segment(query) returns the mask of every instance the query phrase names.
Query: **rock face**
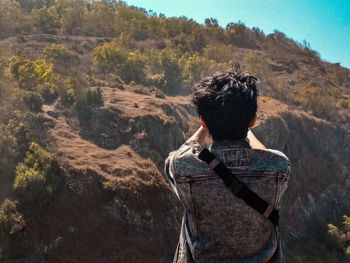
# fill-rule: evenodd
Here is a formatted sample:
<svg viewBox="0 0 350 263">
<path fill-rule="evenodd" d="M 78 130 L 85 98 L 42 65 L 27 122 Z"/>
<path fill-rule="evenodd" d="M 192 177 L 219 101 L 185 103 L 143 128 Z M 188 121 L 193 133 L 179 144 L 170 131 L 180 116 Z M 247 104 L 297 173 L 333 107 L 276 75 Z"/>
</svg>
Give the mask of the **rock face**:
<svg viewBox="0 0 350 263">
<path fill-rule="evenodd" d="M 145 90 L 145 94 L 135 94 L 131 88 L 123 91 L 107 87 L 103 87 L 102 91 L 104 102 L 104 107 L 91 109 L 89 117 L 85 119 L 78 119 L 74 109 L 64 109 L 54 106 L 44 106 L 45 116 L 51 124 L 49 131 L 52 142 L 50 149 L 57 157 L 65 173 L 67 188 L 47 211 L 40 210 L 36 216 L 47 220 L 32 219 L 27 222 L 30 238 L 33 240 L 39 228 L 52 231 L 53 235 L 33 243 L 33 250 L 43 247 L 38 254 L 31 254 L 33 258 L 48 258 L 50 262 L 62 262 L 63 259 L 72 262 L 171 262 L 177 243 L 182 213 L 181 206 L 171 192 L 162 175 L 164 160 L 168 153 L 181 145 L 189 132 L 195 130 L 194 111 L 189 108 L 189 97 L 158 98 Z M 54 117 L 50 112 L 56 112 Z M 54 242 L 59 237 L 59 242 Z"/>
<path fill-rule="evenodd" d="M 288 189 L 283 199 L 281 224 L 283 233 L 287 241 L 304 233 L 305 224 L 312 214 L 319 213 L 331 222 L 338 220 L 344 214 L 348 213 L 350 208 L 348 193 L 350 186 L 349 176 L 350 160 L 350 136 L 349 132 L 338 127 L 329 122 L 319 119 L 299 110 L 289 108 L 275 100 L 263 98 L 260 104 L 260 110 L 263 117 L 255 131 L 258 137 L 270 148 L 278 149 L 286 153 L 291 162 L 292 170 Z"/>
<path fill-rule="evenodd" d="M 137 94 L 130 89 L 122 90 L 104 87 L 102 91 L 105 106 L 91 110 L 91 115 L 86 120 L 78 119 L 74 109 L 63 109 L 53 106 L 44 106 L 45 116 L 50 121 L 49 132 L 52 142 L 49 150 L 55 153 L 64 172 L 67 186 L 56 200 L 46 209 L 38 209 L 32 212 L 33 217 L 27 219 L 26 252 L 25 258 L 33 261 L 54 262 L 171 262 L 177 244 L 182 213 L 182 209 L 163 178 L 163 162 L 169 152 L 179 147 L 199 125 L 193 109 L 190 105 L 188 97 L 173 97 L 157 98 L 151 93 Z M 253 130 L 267 147 L 282 150 L 291 159 L 292 171 L 288 190 L 283 199 L 281 223 L 285 245 L 303 232 L 308 217 L 315 211 L 326 214 L 330 218 L 334 218 L 349 211 L 347 192 L 350 188 L 349 175 L 350 159 L 350 140 L 349 133 L 325 121 L 313 117 L 297 109 L 291 108 L 276 100 L 264 96 L 260 101 L 258 126 Z"/>
</svg>

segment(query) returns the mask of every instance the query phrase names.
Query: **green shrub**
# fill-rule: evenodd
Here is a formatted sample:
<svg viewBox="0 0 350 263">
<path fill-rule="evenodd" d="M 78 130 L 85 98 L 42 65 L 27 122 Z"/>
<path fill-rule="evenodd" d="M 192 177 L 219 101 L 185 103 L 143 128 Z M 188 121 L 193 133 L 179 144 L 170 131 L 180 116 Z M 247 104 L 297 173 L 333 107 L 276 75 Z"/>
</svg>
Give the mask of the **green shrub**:
<svg viewBox="0 0 350 263">
<path fill-rule="evenodd" d="M 168 126 L 172 125 L 176 123 L 176 119 L 175 118 L 171 116 L 172 117 L 167 118 L 163 120 L 163 124 L 164 126 Z"/>
<path fill-rule="evenodd" d="M 102 95 L 101 88 L 97 88 L 95 89 L 89 89 L 86 91 L 85 98 L 86 105 L 94 107 L 102 106 L 103 104 L 103 100 Z"/>
<path fill-rule="evenodd" d="M 133 81 L 139 82 L 144 80 L 144 70 L 146 59 L 143 55 L 138 52 L 130 52 L 125 49 L 120 45 L 118 40 L 114 39 L 111 43 L 106 43 L 102 46 L 95 47 L 95 54 L 94 61 L 95 65 L 102 69 L 106 73 L 114 73 L 119 74 L 122 79 L 127 82 Z"/>
<path fill-rule="evenodd" d="M 147 81 L 149 85 L 155 86 L 163 90 L 165 89 L 167 85 L 167 81 L 166 80 L 164 74 L 160 73 L 162 74 L 156 74 L 152 75 L 147 78 Z"/>
<path fill-rule="evenodd" d="M 90 119 L 92 112 L 92 107 L 87 105 L 85 101 L 86 100 L 79 100 L 78 102 L 77 100 L 76 107 L 77 115 L 80 121 L 88 121 Z"/>
<path fill-rule="evenodd" d="M 90 117 L 92 113 L 93 108 L 95 108 L 103 105 L 103 100 L 102 95 L 101 88 L 98 88 L 94 89 L 88 89 L 85 94 L 81 99 L 77 101 L 76 108 L 78 116 L 79 119 L 83 121 L 87 121 Z"/>
<path fill-rule="evenodd" d="M 20 56 L 13 56 L 9 61 L 9 69 L 10 73 L 14 76 L 15 79 L 19 80 L 19 67 L 23 65 L 24 64 L 30 60 L 24 58 Z"/>
<path fill-rule="evenodd" d="M 88 83 L 90 87 L 92 86 L 96 86 L 96 84 L 95 75 L 91 73 L 89 74 L 87 74 L 85 78 L 86 82 Z"/>
<path fill-rule="evenodd" d="M 18 34 L 24 31 L 31 32 L 31 24 L 28 15 L 20 8 L 19 1 L 7 0 L 0 0 L 0 38 L 4 38 L 8 37 L 12 35 Z"/>
<path fill-rule="evenodd" d="M 56 7 L 53 6 L 49 8 L 43 7 L 39 9 L 33 9 L 31 13 L 31 15 L 34 26 L 42 32 L 45 33 L 53 34 L 57 32 L 60 27 L 59 16 L 57 12 Z"/>
<path fill-rule="evenodd" d="M 60 66 L 69 67 L 79 66 L 80 62 L 78 56 L 74 55 L 72 51 L 68 49 L 68 47 L 62 44 L 53 44 L 45 47 L 43 51 L 44 58 L 48 61 Z"/>
<path fill-rule="evenodd" d="M 298 95 L 296 96 L 295 101 L 299 103 L 306 108 L 307 108 L 313 111 L 313 112 L 316 116 L 325 117 L 335 105 L 331 104 L 328 96 L 323 93 L 322 89 L 318 87 L 313 85 L 311 81 L 309 81 L 304 85 L 300 87 L 298 91 Z"/>
<path fill-rule="evenodd" d="M 0 244 L 2 240 L 1 236 L 2 237 L 3 237 L 9 234 L 11 235 L 17 233 L 23 229 L 25 225 L 25 222 L 23 218 L 22 214 L 19 213 L 16 206 L 16 202 L 12 201 L 8 199 L 5 199 L 0 205 L 0 233 L 2 233 L 0 236 Z"/>
<path fill-rule="evenodd" d="M 29 91 L 25 91 L 27 92 L 24 92 L 22 98 L 21 98 L 23 102 L 25 107 L 31 111 L 36 112 L 40 112 L 43 104 L 43 100 L 40 94 L 36 92 Z"/>
<path fill-rule="evenodd" d="M 104 45 L 96 47 L 95 50 L 95 54 L 94 61 L 95 65 L 102 69 L 103 71 L 108 72 L 117 72 L 127 60 L 127 56 L 128 54 L 126 50 L 121 47 L 118 43 L 116 39 L 109 43 L 105 43 Z"/>
<path fill-rule="evenodd" d="M 28 90 L 35 90 L 38 85 L 46 83 L 52 84 L 56 82 L 58 78 L 53 69 L 53 64 L 48 62 L 44 59 L 39 59 L 32 61 L 28 59 L 19 56 L 15 56 L 10 59 L 9 66 L 9 70 L 15 78 L 19 83 L 21 88 Z"/>
<path fill-rule="evenodd" d="M 69 87 L 61 97 L 61 101 L 62 105 L 68 107 L 72 105 L 73 105 L 76 100 L 74 92 L 74 90 L 70 88 Z"/>
<path fill-rule="evenodd" d="M 159 64 L 163 70 L 164 74 L 164 77 L 167 85 L 166 89 L 168 89 L 177 88 L 179 85 L 181 76 L 181 72 L 178 61 L 179 59 L 179 55 L 177 50 L 176 49 L 167 47 L 167 48 L 162 50 L 159 55 Z"/>
<path fill-rule="evenodd" d="M 112 88 L 116 88 L 124 90 L 122 89 L 124 89 L 123 85 L 126 83 L 120 78 L 121 77 L 112 73 L 110 73 L 106 75 L 106 80 L 108 81 L 108 85 Z"/>
<path fill-rule="evenodd" d="M 180 58 L 179 63 L 182 72 L 181 73 L 182 77 L 185 81 L 190 83 L 193 84 L 199 80 L 203 77 L 209 74 L 210 71 L 215 67 L 216 63 L 214 60 L 210 60 L 205 57 L 204 57 L 197 53 L 195 53 L 191 55 L 187 53 Z"/>
<path fill-rule="evenodd" d="M 19 164 L 16 168 L 15 180 L 13 186 L 15 193 L 22 198 L 25 202 L 42 204 L 46 203 L 52 199 L 60 188 L 62 181 L 59 165 L 53 155 L 43 149 L 36 143 L 32 142 L 27 153 L 23 164 Z"/>
<path fill-rule="evenodd" d="M 13 136 L 8 128 L 0 122 L 0 174 L 3 174 L 13 170 L 14 166 L 14 162 L 17 155 L 17 142 L 15 137 Z"/>
<path fill-rule="evenodd" d="M 57 87 L 57 86 L 53 84 L 45 83 L 39 88 L 39 92 L 46 103 L 52 103 L 58 98 Z"/>
</svg>

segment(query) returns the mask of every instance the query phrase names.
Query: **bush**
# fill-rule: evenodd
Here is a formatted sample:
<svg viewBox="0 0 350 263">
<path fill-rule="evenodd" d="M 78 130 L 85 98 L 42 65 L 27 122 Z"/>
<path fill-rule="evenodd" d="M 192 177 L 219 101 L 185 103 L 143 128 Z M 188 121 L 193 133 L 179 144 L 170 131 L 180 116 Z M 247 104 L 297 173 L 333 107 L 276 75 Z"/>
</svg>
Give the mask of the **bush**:
<svg viewBox="0 0 350 263">
<path fill-rule="evenodd" d="M 95 89 L 90 89 L 86 91 L 85 97 L 85 101 L 87 106 L 98 107 L 103 105 L 103 100 L 101 90 L 101 88 L 97 88 Z"/>
<path fill-rule="evenodd" d="M 300 87 L 298 92 L 298 96 L 296 96 L 295 100 L 301 104 L 303 106 L 311 110 L 315 115 L 320 117 L 324 117 L 328 114 L 330 114 L 330 111 L 334 105 L 329 104 L 330 101 L 328 97 L 322 92 L 321 88 L 314 86 L 310 80 L 308 83 Z"/>
<path fill-rule="evenodd" d="M 112 88 L 124 89 L 123 85 L 126 83 L 120 78 L 121 77 L 112 73 L 110 73 L 106 75 L 106 80 L 108 81 L 108 85 Z"/>
<path fill-rule="evenodd" d="M 80 62 L 79 58 L 75 55 L 74 55 L 72 51 L 68 49 L 68 47 L 62 44 L 52 44 L 52 45 L 45 47 L 43 51 L 44 58 L 48 61 L 52 62 L 56 65 L 67 67 L 79 66 Z"/>
<path fill-rule="evenodd" d="M 70 88 L 69 87 L 61 97 L 61 102 L 63 106 L 65 106 L 69 107 L 69 106 L 73 105 L 76 100 L 75 97 L 74 90 Z"/>
<path fill-rule="evenodd" d="M 144 71 L 145 63 L 145 57 L 139 53 L 137 52 L 129 52 L 127 58 L 126 62 L 121 67 L 119 72 L 121 77 L 123 78 L 125 82 L 133 81 L 138 82 L 143 82 L 145 77 Z"/>
<path fill-rule="evenodd" d="M 27 153 L 23 164 L 19 164 L 16 168 L 16 174 L 13 186 L 14 191 L 26 202 L 44 204 L 51 200 L 55 195 L 61 186 L 62 180 L 59 166 L 52 154 L 43 149 L 36 143 L 32 142 Z"/>
<path fill-rule="evenodd" d="M 124 81 L 129 82 L 133 80 L 138 82 L 143 81 L 144 77 L 144 72 L 143 70 L 145 66 L 146 60 L 144 56 L 137 52 L 129 52 L 122 47 L 117 39 L 116 39 L 111 42 L 95 48 L 95 52 L 94 63 L 105 72 L 114 73 L 119 74 Z"/>
<path fill-rule="evenodd" d="M 95 65 L 102 69 L 105 72 L 110 72 L 115 73 L 119 70 L 121 69 L 122 65 L 126 62 L 127 58 L 127 51 L 122 48 L 118 43 L 117 40 L 113 40 L 113 41 L 109 43 L 105 43 L 104 45 L 96 47 L 95 50 L 95 54 L 94 61 Z"/>
<path fill-rule="evenodd" d="M 46 83 L 39 88 L 39 92 L 43 98 L 45 102 L 49 103 L 53 103 L 58 97 L 57 88 L 57 86 L 53 84 Z"/>
<path fill-rule="evenodd" d="M 23 31 L 31 32 L 31 24 L 29 20 L 29 16 L 23 11 L 17 1 L 9 0 L 0 0 L 0 38 L 5 38 L 22 32 Z"/>
<path fill-rule="evenodd" d="M 53 6 L 49 8 L 43 7 L 39 9 L 33 9 L 31 13 L 32 20 L 35 27 L 40 31 L 44 33 L 46 33 L 53 34 L 57 32 L 61 25 L 60 26 L 59 20 L 59 16 L 57 12 L 56 7 Z"/>
<path fill-rule="evenodd" d="M 147 81 L 149 85 L 155 86 L 163 90 L 166 88 L 167 84 L 167 82 L 165 78 L 164 74 L 153 74 L 155 75 L 148 76 Z"/>
<path fill-rule="evenodd" d="M 210 60 L 205 57 L 200 56 L 197 52 L 192 55 L 190 55 L 187 53 L 180 58 L 179 62 L 181 69 L 182 76 L 185 81 L 190 83 L 193 84 L 198 81 L 205 76 L 208 75 L 211 70 L 215 67 L 216 63 L 214 60 Z"/>
<path fill-rule="evenodd" d="M 43 100 L 40 94 L 36 92 L 29 91 L 25 91 L 22 97 L 22 101 L 23 101 L 25 107 L 31 111 L 36 112 L 40 112 L 43 104 Z"/>
<path fill-rule="evenodd" d="M 91 88 L 91 86 L 96 86 L 97 84 L 96 82 L 95 75 L 91 73 L 89 75 L 88 73 L 85 77 L 85 80 Z"/>
<path fill-rule="evenodd" d="M 1 243 L 3 237 L 7 236 L 8 234 L 12 235 L 17 233 L 23 229 L 25 225 L 25 222 L 22 215 L 18 212 L 17 207 L 16 208 L 17 203 L 8 199 L 5 199 L 0 205 L 0 242 Z"/>
<path fill-rule="evenodd" d="M 179 67 L 178 60 L 178 55 L 176 50 L 171 48 L 167 48 L 163 50 L 162 50 L 159 55 L 159 64 L 162 68 L 164 72 L 164 77 L 167 84 L 167 85 L 166 89 L 170 89 L 178 87 L 180 82 L 181 71 Z"/>
<path fill-rule="evenodd" d="M 101 89 L 99 88 L 95 88 L 97 89 L 88 89 L 85 94 L 81 99 L 77 101 L 76 108 L 79 120 L 87 121 L 90 117 L 92 113 L 93 108 L 95 108 L 103 105 L 103 101 Z"/>
<path fill-rule="evenodd" d="M 37 85 L 47 83 L 52 84 L 56 82 L 58 78 L 54 72 L 52 63 L 48 63 L 45 59 L 39 59 L 32 61 L 28 59 L 19 56 L 15 56 L 10 59 L 9 70 L 12 74 L 16 80 L 18 80 L 21 87 L 28 90 L 35 90 Z"/>
<path fill-rule="evenodd" d="M 6 173 L 10 171 L 14 168 L 14 162 L 17 155 L 17 144 L 15 136 L 14 138 L 13 136 L 8 128 L 0 122 L 0 174 L 2 174 Z"/>
<path fill-rule="evenodd" d="M 170 126 L 176 123 L 176 119 L 172 116 L 163 120 L 163 126 Z"/>
</svg>

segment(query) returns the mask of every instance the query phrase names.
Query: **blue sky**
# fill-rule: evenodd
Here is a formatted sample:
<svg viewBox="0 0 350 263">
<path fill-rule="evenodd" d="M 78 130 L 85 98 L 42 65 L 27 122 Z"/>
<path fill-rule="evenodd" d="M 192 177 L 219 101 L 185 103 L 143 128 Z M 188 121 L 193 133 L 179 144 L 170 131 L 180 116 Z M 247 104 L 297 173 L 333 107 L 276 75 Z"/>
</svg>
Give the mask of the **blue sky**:
<svg viewBox="0 0 350 263">
<path fill-rule="evenodd" d="M 310 43 L 312 49 L 320 53 L 322 59 L 331 62 L 340 62 L 342 66 L 350 68 L 350 0 L 274 0 L 177 0 L 173 1 L 161 0 L 127 0 L 127 4 L 137 6 L 164 14 L 168 17 L 183 15 L 203 24 L 205 18 L 213 17 L 217 19 L 220 25 L 224 27 L 230 22 L 235 22 L 242 21 L 249 27 L 257 26 L 267 34 L 271 33 L 276 29 L 284 33 L 289 37 L 299 42 L 305 40 Z"/>
</svg>

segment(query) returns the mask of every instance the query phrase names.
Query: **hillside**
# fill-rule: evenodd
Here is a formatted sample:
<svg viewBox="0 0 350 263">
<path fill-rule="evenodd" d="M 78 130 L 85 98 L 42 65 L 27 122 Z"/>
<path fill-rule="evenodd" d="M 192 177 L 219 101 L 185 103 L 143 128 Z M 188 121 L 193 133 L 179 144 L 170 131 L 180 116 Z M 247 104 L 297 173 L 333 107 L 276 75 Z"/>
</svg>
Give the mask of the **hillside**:
<svg viewBox="0 0 350 263">
<path fill-rule="evenodd" d="M 321 60 L 315 51 L 288 38 L 281 31 L 266 35 L 257 28 L 249 29 L 243 24 L 230 24 L 225 28 L 218 27 L 213 19 L 203 26 L 187 18 L 167 18 L 120 2 L 58 1 L 22 1 L 0 0 L 0 146 L 0 260 L 7 262 L 170 262 L 177 245 L 182 208 L 171 192 L 163 177 L 163 163 L 169 152 L 180 146 L 200 125 L 190 101 L 191 86 L 202 77 L 238 63 L 242 69 L 252 73 L 260 79 L 259 117 L 254 132 L 266 146 L 285 152 L 293 164 L 290 183 L 282 204 L 283 213 L 281 220 L 284 248 L 288 261 L 298 263 L 347 262 L 349 242 L 346 216 L 350 214 L 349 188 L 350 150 L 350 70 Z M 1 16 L 5 11 L 12 16 Z"/>
</svg>

